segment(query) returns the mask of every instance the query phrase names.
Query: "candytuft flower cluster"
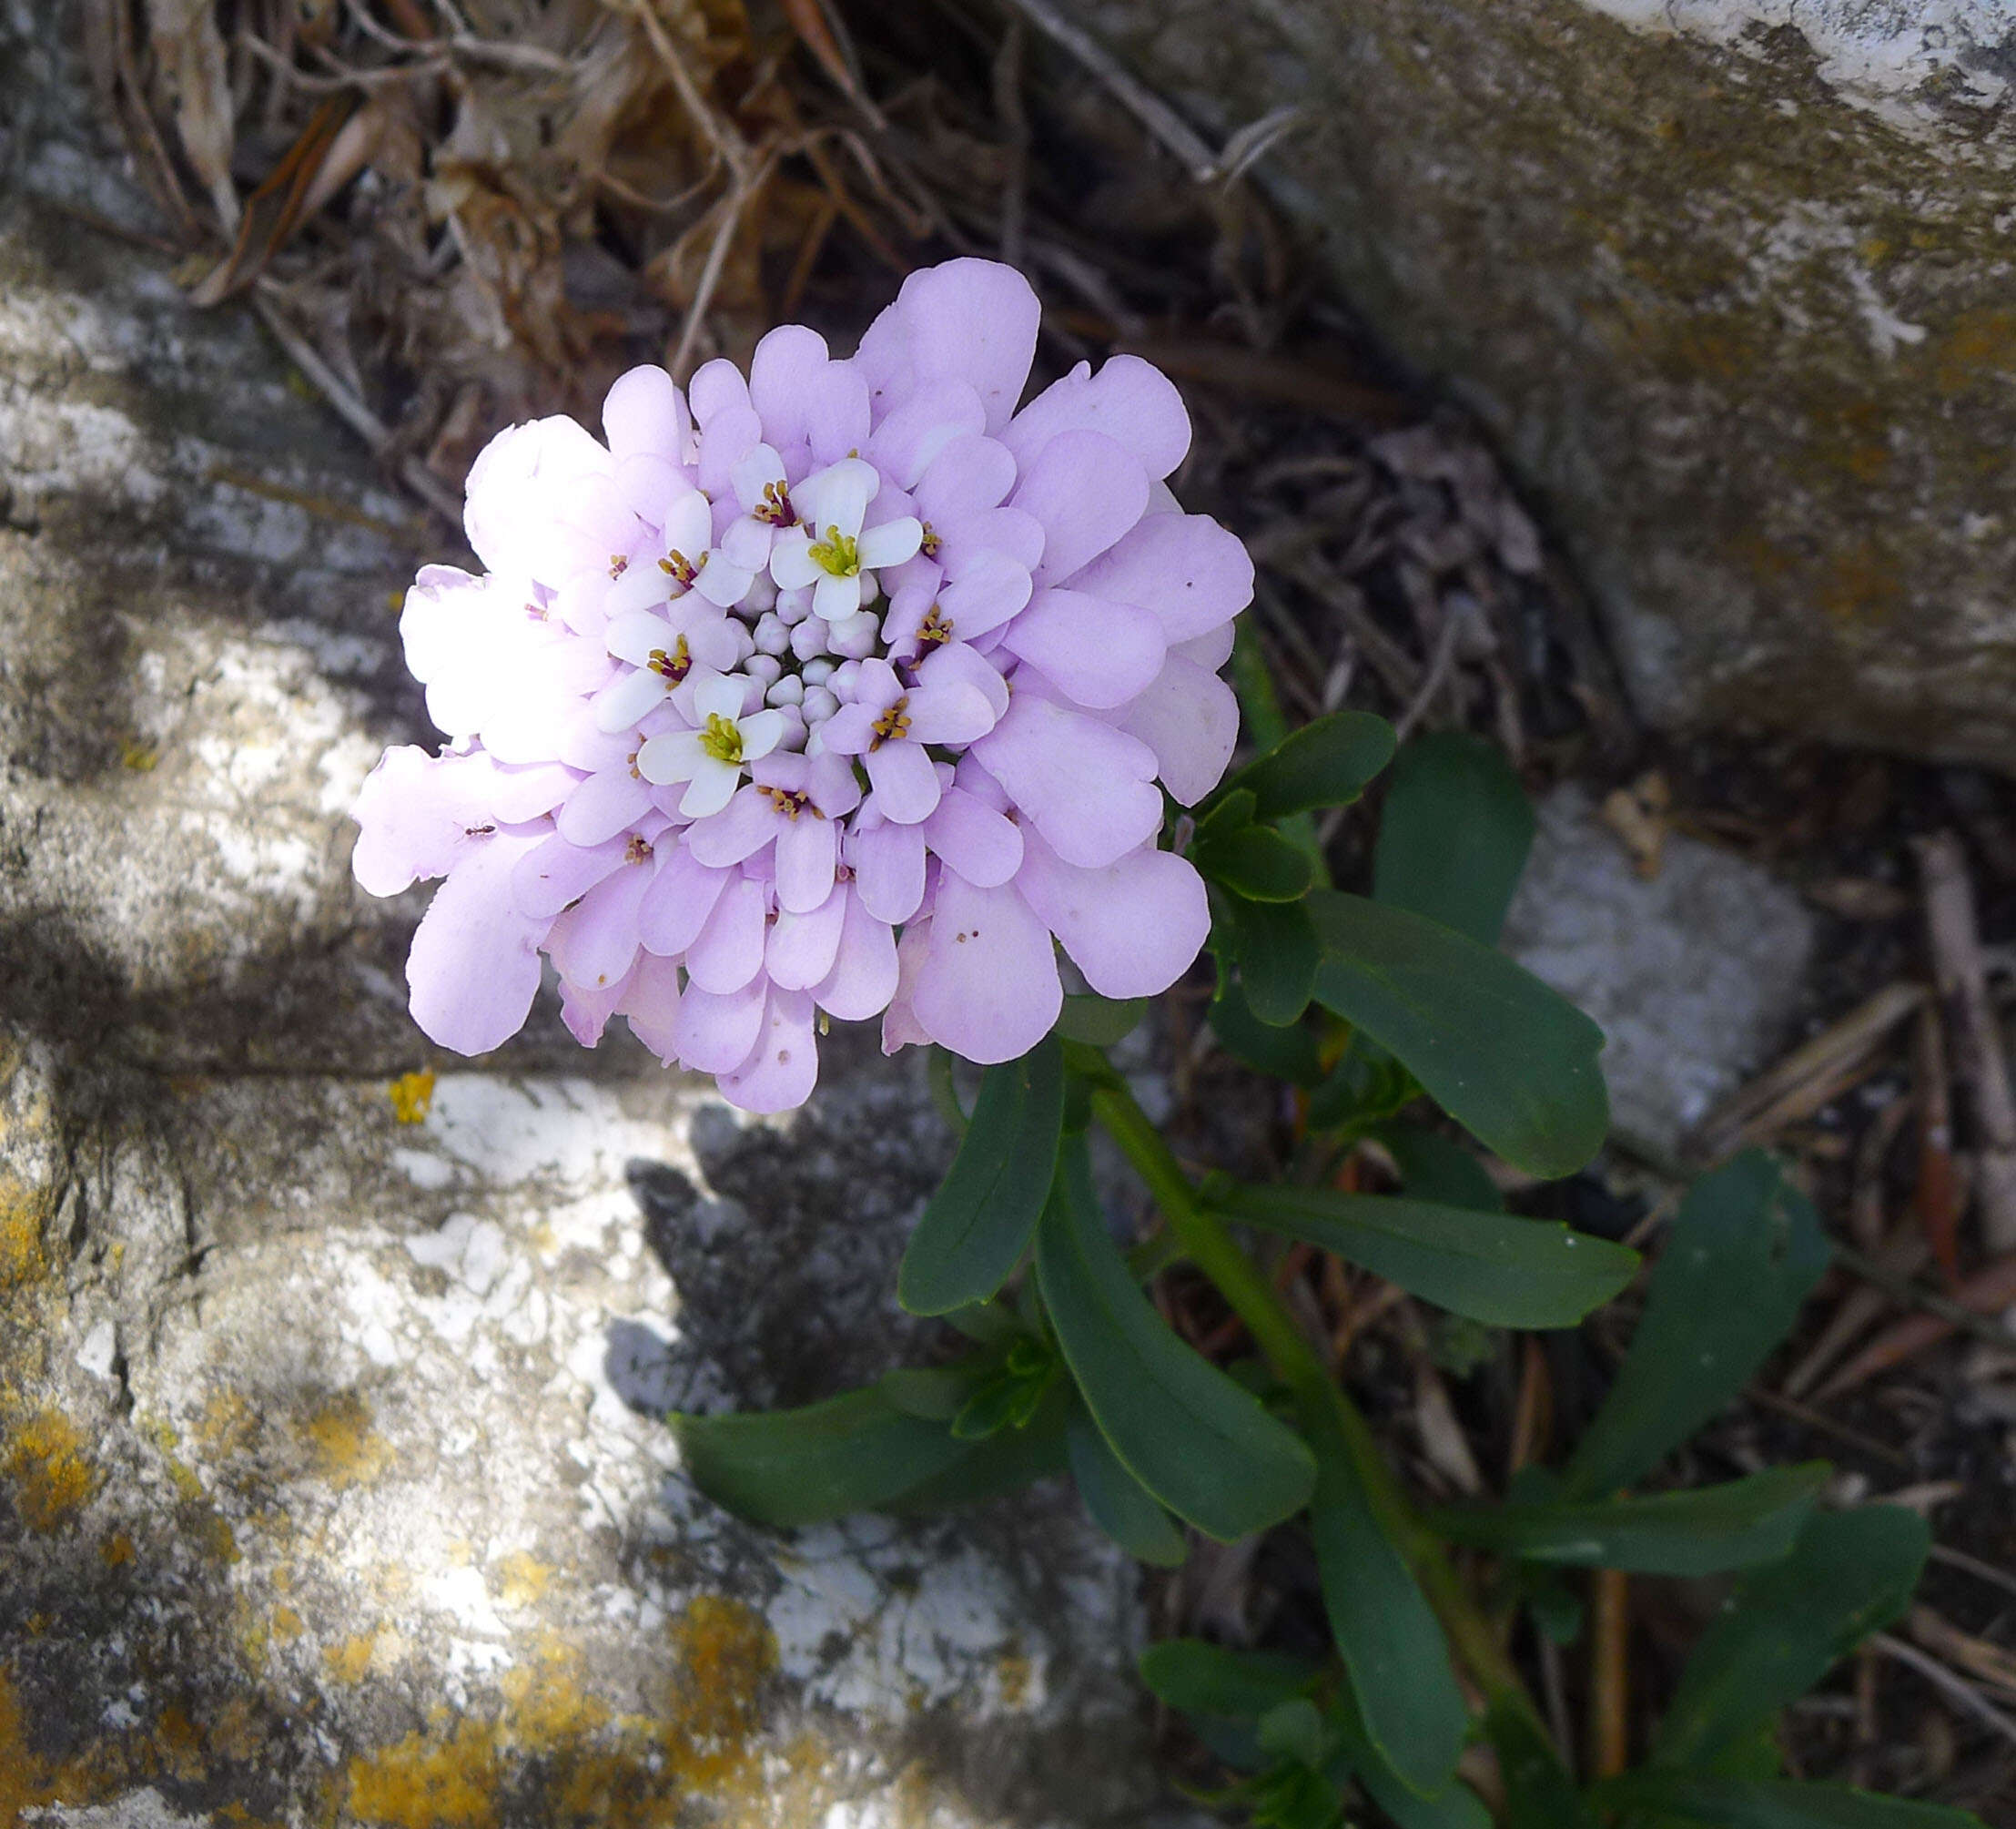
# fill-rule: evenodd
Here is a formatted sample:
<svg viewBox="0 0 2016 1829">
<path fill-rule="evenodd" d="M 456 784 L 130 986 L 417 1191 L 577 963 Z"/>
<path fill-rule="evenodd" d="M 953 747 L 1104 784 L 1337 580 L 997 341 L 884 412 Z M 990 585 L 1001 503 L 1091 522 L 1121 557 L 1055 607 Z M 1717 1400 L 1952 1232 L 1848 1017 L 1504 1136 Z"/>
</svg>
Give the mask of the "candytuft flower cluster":
<svg viewBox="0 0 2016 1829">
<path fill-rule="evenodd" d="M 1209 518 L 1183 513 L 1164 482 L 1187 452 L 1190 426 L 1173 384 L 1138 358 L 1080 367 L 1017 411 L 1036 346 L 1038 301 L 1013 269 L 965 259 L 913 275 L 847 361 L 798 326 L 769 333 L 745 376 L 725 361 L 702 367 L 684 394 L 659 368 L 621 377 L 603 404 L 604 443 L 565 417 L 513 427 L 486 448 L 469 478 L 466 527 L 485 574 L 428 566 L 405 601 L 405 652 L 447 747 L 389 749 L 361 792 L 354 872 L 377 895 L 442 877 L 407 965 L 414 1019 L 437 1043 L 468 1054 L 493 1049 L 522 1026 L 550 957 L 571 1031 L 590 1046 L 616 1014 L 662 1059 L 716 1075 L 725 1097 L 755 1112 L 795 1106 L 815 1085 L 819 1018 L 882 1019 L 886 1049 L 930 1039 L 979 1063 L 1018 1057 L 1052 1028 L 1062 999 L 1057 945 L 1099 993 L 1123 999 L 1166 989 L 1195 959 L 1210 926 L 1203 885 L 1189 862 L 1160 848 L 1165 796 L 1191 804 L 1221 779 L 1237 733 L 1235 699 L 1218 676 L 1253 579 L 1241 543 Z"/>
</svg>

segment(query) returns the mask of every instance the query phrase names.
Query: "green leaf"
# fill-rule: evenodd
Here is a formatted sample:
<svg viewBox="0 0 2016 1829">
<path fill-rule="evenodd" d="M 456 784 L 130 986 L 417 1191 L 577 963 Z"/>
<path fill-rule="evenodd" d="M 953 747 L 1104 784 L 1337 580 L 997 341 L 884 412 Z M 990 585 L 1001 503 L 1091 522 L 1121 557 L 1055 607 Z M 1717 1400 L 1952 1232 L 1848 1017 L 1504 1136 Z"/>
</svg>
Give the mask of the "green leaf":
<svg viewBox="0 0 2016 1829">
<path fill-rule="evenodd" d="M 1012 1272 L 1028 1239 L 1049 1189 L 1063 1120 L 1064 1075 L 1059 1043 L 1048 1037 L 1026 1056 L 986 1069 L 969 1127 L 944 1183 L 929 1201 L 905 1253 L 899 1271 L 898 1299 L 914 1315 L 940 1315 L 993 1296 Z"/>
<path fill-rule="evenodd" d="M 1876 1506 L 1850 1512 L 1816 1515 L 1807 1524 L 1790 1555 L 1748 1576 L 1703 1636 L 1689 1659 L 1655 1743 L 1653 1763 L 1664 1766 L 1701 1766 L 1812 1687 L 1838 1660 L 1905 1611 L 1927 1556 L 1930 1538 L 1925 1519 L 1900 1507 Z"/>
<path fill-rule="evenodd" d="M 1444 1509 L 1433 1515 L 1437 1530 L 1457 1543 L 1505 1551 L 1538 1562 L 1681 1577 L 1700 1577 L 1778 1560 L 1790 1552 L 1829 1473 L 1824 1462 L 1766 1471 L 1737 1481 L 1691 1490 L 1588 1503 L 1513 1503 L 1479 1509 Z"/>
<path fill-rule="evenodd" d="M 1059 1367 L 1054 1356 L 1026 1336 L 1016 1347 L 1031 1349 L 1037 1363 L 1018 1366 L 1013 1351 L 1007 1365 L 977 1387 L 951 1421 L 951 1433 L 962 1441 L 981 1441 L 1003 1429 L 1025 1428 L 1035 1415 Z"/>
<path fill-rule="evenodd" d="M 903 1412 L 883 1390 L 870 1387 L 795 1410 L 701 1416 L 676 1414 L 670 1418 L 688 1476 L 706 1496 L 745 1519 L 778 1527 L 802 1526 L 885 1506 L 958 1461 L 970 1449 L 940 1424 Z"/>
<path fill-rule="evenodd" d="M 1393 1123 L 1379 1130 L 1374 1136 L 1393 1158 L 1408 1198 L 1487 1213 L 1504 1212 L 1503 1195 L 1479 1158 L 1454 1139 L 1417 1124 Z"/>
<path fill-rule="evenodd" d="M 1321 1769 L 1328 1754 L 1329 1735 L 1322 1714 L 1307 1697 L 1297 1697 L 1274 1705 L 1258 1722 L 1259 1743 L 1264 1753 L 1312 1769 Z"/>
<path fill-rule="evenodd" d="M 1335 1722 L 1352 1775 L 1399 1829 L 1491 1829 L 1491 1815 L 1476 1794 L 1459 1780 L 1453 1780 L 1433 1796 L 1423 1797 L 1409 1790 L 1373 1749 L 1364 1731 L 1361 1712 L 1346 1681 L 1340 1688 Z"/>
<path fill-rule="evenodd" d="M 1138 1665 L 1143 1682 L 1161 1702 L 1187 1715 L 1256 1722 L 1271 1709 L 1309 1691 L 1322 1672 L 1320 1664 L 1284 1654 L 1231 1650 L 1195 1638 L 1179 1638 L 1154 1644 L 1140 1655 Z"/>
<path fill-rule="evenodd" d="M 1837 1786 L 1779 1781 L 1747 1781 L 1697 1774 L 1644 1773 L 1603 1789 L 1604 1798 L 1722 1829 L 1981 1829 L 1981 1819 L 1970 1813 Z"/>
<path fill-rule="evenodd" d="M 1450 1207 L 1394 1196 L 1357 1194 L 1284 1184 L 1238 1186 L 1216 1204 L 1233 1217 L 1327 1250 L 1454 1313 L 1496 1326 L 1535 1328 L 1571 1326 L 1627 1284 L 1637 1264 L 1636 1254 L 1610 1242 L 1570 1231 L 1563 1224 Z"/>
<path fill-rule="evenodd" d="M 1314 987 L 1321 955 L 1318 939 L 1305 902 L 1272 903 L 1235 900 L 1231 909 L 1231 950 L 1238 965 L 1244 999 L 1253 1016 L 1263 1023 L 1280 1027 L 1295 1022 L 1307 1008 Z"/>
<path fill-rule="evenodd" d="M 875 1387 L 896 1408 L 909 1416 L 936 1422 L 950 1422 L 969 1399 L 992 1356 L 982 1356 L 953 1367 L 928 1368 L 898 1368 L 885 1374 Z"/>
<path fill-rule="evenodd" d="M 1373 898 L 1423 916 L 1494 947 L 1535 835 L 1535 814 L 1517 775 L 1497 747 L 1468 732 L 1443 732 L 1417 738 L 1401 752 L 1388 788 L 1373 857 Z"/>
<path fill-rule="evenodd" d="M 1817 1215 L 1805 1198 L 1785 1184 L 1777 1163 L 1761 1151 L 1748 1151 L 1695 1184 L 1683 1203 L 1649 1282 L 1646 1307 L 1618 1377 L 1565 1469 L 1568 1487 L 1585 1497 L 1607 1493 L 1637 1478 L 1733 1400 L 1794 1323 L 1802 1304 L 1826 1268 L 1829 1251 Z"/>
<path fill-rule="evenodd" d="M 1464 935 L 1412 913 L 1337 892 L 1317 889 L 1305 899 L 1322 948 L 1315 999 L 1397 1056 L 1438 1103 L 1502 1157 L 1534 1174 L 1560 1177 L 1582 1166 L 1601 1144 L 1608 1125 L 1607 1100 L 1597 1060 L 1603 1031 L 1579 1011 L 1509 960 Z"/>
<path fill-rule="evenodd" d="M 1266 825 L 1250 825 L 1221 837 L 1200 838 L 1192 848 L 1192 859 L 1202 875 L 1250 901 L 1283 904 L 1299 899 L 1315 881 L 1315 867 L 1309 855 Z"/>
<path fill-rule="evenodd" d="M 1158 1567 L 1178 1567 L 1187 1559 L 1188 1546 L 1183 1531 L 1119 1460 L 1091 1418 L 1076 1407 L 1067 1426 L 1067 1448 L 1073 1478 L 1086 1509 L 1099 1529 L 1138 1560 Z"/>
<path fill-rule="evenodd" d="M 1451 1666 L 1445 1636 L 1401 1551 L 1383 1529 L 1347 1448 L 1327 1412 L 1311 1410 L 1303 1418 L 1316 1449 L 1318 1474 L 1311 1515 L 1325 1611 L 1361 1711 L 1366 1740 L 1407 1789 L 1427 1798 L 1443 1792 L 1452 1777 L 1467 1730 L 1467 1712 Z"/>
<path fill-rule="evenodd" d="M 1393 758 L 1396 738 L 1390 724 L 1364 711 L 1344 710 L 1329 714 L 1292 732 L 1229 780 L 1219 792 L 1219 798 L 1244 790 L 1256 797 L 1255 818 L 1267 822 L 1314 809 L 1352 804 Z"/>
<path fill-rule="evenodd" d="M 879 1509 L 898 1514 L 920 1514 L 974 1505 L 1022 1489 L 1036 1481 L 1062 1472 L 1065 1461 L 1064 1426 L 1070 1407 L 1068 1384 L 1058 1379 L 1049 1385 L 1034 1417 L 1024 1427 L 1003 1429 L 978 1442 L 960 1442 L 964 1454 L 939 1471 Z"/>
<path fill-rule="evenodd" d="M 1037 1276 L 1059 1343 L 1092 1416 L 1120 1462 L 1162 1505 L 1211 1536 L 1228 1541 L 1279 1522 L 1301 1509 L 1315 1482 L 1313 1464 L 1307 1446 L 1247 1393 L 1174 1336 L 1143 1296 L 1109 1235 L 1091 1189 L 1089 1158 L 1082 1137 L 1066 1140 L 1054 1188 L 1037 1229 Z"/>
<path fill-rule="evenodd" d="M 1147 1008 L 1148 999 L 1141 998 L 1116 1001 L 1088 993 L 1066 996 L 1054 1032 L 1064 1040 L 1097 1048 L 1111 1047 L 1122 1040 L 1137 1027 Z"/>
<path fill-rule="evenodd" d="M 1518 1708 L 1501 1702 L 1485 1718 L 1486 1733 L 1497 1753 L 1506 1793 L 1505 1829 L 1595 1829 L 1595 1821 L 1564 1766 L 1557 1750 L 1533 1718 Z"/>
<path fill-rule="evenodd" d="M 1314 1035 L 1307 1028 L 1297 1024 L 1277 1026 L 1261 1022 L 1249 1008 L 1244 991 L 1236 980 L 1222 977 L 1207 1015 L 1214 1035 L 1230 1054 L 1258 1072 L 1303 1086 L 1315 1085 L 1324 1075 Z"/>
</svg>

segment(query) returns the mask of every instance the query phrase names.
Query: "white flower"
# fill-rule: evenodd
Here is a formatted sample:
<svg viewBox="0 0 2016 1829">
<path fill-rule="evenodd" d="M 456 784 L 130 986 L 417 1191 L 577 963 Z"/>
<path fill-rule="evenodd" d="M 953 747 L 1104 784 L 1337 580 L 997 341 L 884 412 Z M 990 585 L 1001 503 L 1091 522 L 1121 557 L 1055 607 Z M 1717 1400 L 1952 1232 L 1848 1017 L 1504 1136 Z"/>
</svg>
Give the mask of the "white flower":
<svg viewBox="0 0 2016 1829">
<path fill-rule="evenodd" d="M 633 728 L 656 709 L 695 670 L 726 673 L 747 656 L 752 643 L 746 626 L 710 605 L 702 605 L 698 614 L 674 612 L 670 618 L 641 611 L 613 616 L 606 630 L 607 651 L 636 670 L 623 674 L 597 695 L 594 704 L 596 727 L 609 733 Z"/>
<path fill-rule="evenodd" d="M 913 515 L 904 515 L 863 530 L 866 513 L 882 483 L 875 467 L 859 458 L 846 458 L 805 479 L 791 493 L 801 524 L 778 531 L 770 550 L 770 575 L 784 591 L 813 585 L 813 610 L 817 617 L 832 623 L 852 615 L 876 594 L 870 587 L 876 569 L 904 564 L 920 549 L 923 524 Z"/>
<path fill-rule="evenodd" d="M 746 764 L 769 754 L 784 737 L 792 720 L 774 707 L 743 715 L 748 682 L 710 672 L 694 672 L 691 702 L 697 727 L 662 734 L 649 738 L 639 751 L 635 767 L 644 779 L 661 787 L 681 781 L 688 783 L 678 810 L 685 817 L 697 819 L 720 811 L 733 797 Z"/>
<path fill-rule="evenodd" d="M 686 489 L 666 509 L 662 542 L 664 550 L 654 564 L 641 561 L 628 565 L 613 582 L 603 605 L 612 617 L 637 611 L 660 608 L 690 592 L 725 610 L 745 597 L 755 574 L 755 568 L 737 564 L 712 544 L 713 513 L 707 497 L 698 489 Z"/>
</svg>

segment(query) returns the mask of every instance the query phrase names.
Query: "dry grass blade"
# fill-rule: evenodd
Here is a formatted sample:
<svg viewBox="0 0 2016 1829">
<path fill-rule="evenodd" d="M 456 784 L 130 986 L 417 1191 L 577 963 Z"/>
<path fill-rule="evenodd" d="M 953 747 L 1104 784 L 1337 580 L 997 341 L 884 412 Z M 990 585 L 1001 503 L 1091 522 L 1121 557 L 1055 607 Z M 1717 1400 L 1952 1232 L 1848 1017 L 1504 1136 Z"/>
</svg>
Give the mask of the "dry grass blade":
<svg viewBox="0 0 2016 1829">
<path fill-rule="evenodd" d="M 1816 1395 L 1823 1400 L 1841 1394 L 1886 1371 L 1895 1368 L 1960 1329 L 2006 1346 L 2016 1339 L 2005 1327 L 1984 1317 L 1997 1316 L 2016 1301 L 2016 1253 L 1999 1258 L 1962 1283 L 1950 1300 L 1910 1284 L 1900 1285 L 1859 1255 L 1839 1247 L 1840 1255 L 1861 1275 L 1899 1297 L 1929 1311 L 1910 1316 L 1884 1332 L 1828 1379 Z"/>
<path fill-rule="evenodd" d="M 1875 1650 L 1921 1675 L 1972 1718 L 2011 1743 L 2016 1744 L 2016 1722 L 1986 1700 L 1973 1684 L 1936 1658 L 1888 1633 L 1879 1633 L 1869 1641 Z"/>
<path fill-rule="evenodd" d="M 165 82 L 174 99 L 175 121 L 184 154 L 208 195 L 221 228 L 228 234 L 236 229 L 239 204 L 229 175 L 235 141 L 235 109 L 229 83 L 227 54 L 211 0 L 149 0 L 147 14 L 151 46 Z"/>
<path fill-rule="evenodd" d="M 193 304 L 211 306 L 255 280 L 309 215 L 354 176 L 370 157 L 375 115 L 363 133 L 352 132 L 362 97 L 353 91 L 325 97 L 279 162 L 247 199 L 231 251 L 189 294 Z"/>
<path fill-rule="evenodd" d="M 2016 1702 L 2016 1652 L 1961 1631 L 1929 1606 L 1913 1606 L 1907 1621 L 1907 1631 L 1915 1643 L 1994 1690 L 2006 1701 Z"/>
</svg>

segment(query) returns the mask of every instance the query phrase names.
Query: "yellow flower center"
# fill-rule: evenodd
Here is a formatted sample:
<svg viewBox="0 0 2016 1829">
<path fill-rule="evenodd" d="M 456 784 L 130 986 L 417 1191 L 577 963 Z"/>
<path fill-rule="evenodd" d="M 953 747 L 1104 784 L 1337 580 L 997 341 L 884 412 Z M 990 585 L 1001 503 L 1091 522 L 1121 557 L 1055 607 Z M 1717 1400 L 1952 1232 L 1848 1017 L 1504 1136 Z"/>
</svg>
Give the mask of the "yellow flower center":
<svg viewBox="0 0 2016 1829">
<path fill-rule="evenodd" d="M 752 519 L 776 527 L 785 527 L 795 524 L 797 518 L 785 483 L 771 482 L 765 484 L 763 500 L 751 510 Z"/>
<path fill-rule="evenodd" d="M 711 757 L 725 764 L 740 765 L 744 752 L 742 734 L 735 721 L 717 714 L 709 714 L 700 737 L 701 747 Z"/>
<path fill-rule="evenodd" d="M 922 523 L 920 551 L 927 559 L 936 560 L 941 549 L 941 537 L 937 533 L 929 522 Z"/>
<path fill-rule="evenodd" d="M 674 548 L 658 562 L 660 568 L 684 587 L 690 588 L 697 576 L 699 567 Z M 704 554 L 701 563 L 704 564 L 705 557 Z"/>
<path fill-rule="evenodd" d="M 917 631 L 917 639 L 921 645 L 941 644 L 947 643 L 952 637 L 955 625 L 953 620 L 945 616 L 939 605 L 934 603 Z"/>
<path fill-rule="evenodd" d="M 859 575 L 860 564 L 857 539 L 842 533 L 836 525 L 828 525 L 826 541 L 813 544 L 809 548 L 810 555 L 822 569 L 836 577 L 852 577 Z"/>
<path fill-rule="evenodd" d="M 809 794 L 803 790 L 790 790 L 765 786 L 758 790 L 770 800 L 778 814 L 795 822 L 801 813 L 809 810 L 815 818 L 825 818 L 825 815 L 810 799 Z"/>
<path fill-rule="evenodd" d="M 693 664 L 687 638 L 682 635 L 677 637 L 674 651 L 669 654 L 663 648 L 651 650 L 647 661 L 647 668 L 675 686 L 685 678 Z"/>
<path fill-rule="evenodd" d="M 910 727 L 910 719 L 907 712 L 907 696 L 897 699 L 871 727 L 873 734 L 869 747 L 871 751 L 878 749 L 885 741 L 900 739 L 907 736 Z"/>
</svg>

